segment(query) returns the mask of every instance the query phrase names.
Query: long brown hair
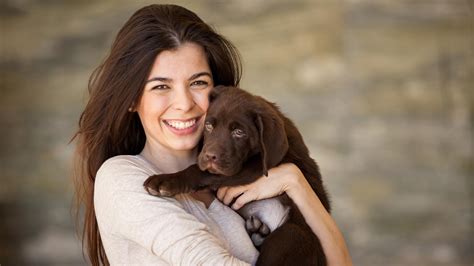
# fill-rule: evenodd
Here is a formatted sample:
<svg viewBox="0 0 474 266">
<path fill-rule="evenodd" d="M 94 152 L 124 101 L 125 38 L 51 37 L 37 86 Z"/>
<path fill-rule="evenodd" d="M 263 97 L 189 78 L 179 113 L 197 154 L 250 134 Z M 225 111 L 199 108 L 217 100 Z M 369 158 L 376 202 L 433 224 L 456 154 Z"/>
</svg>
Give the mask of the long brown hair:
<svg viewBox="0 0 474 266">
<path fill-rule="evenodd" d="M 84 211 L 82 234 L 83 249 L 86 249 L 90 262 L 94 265 L 109 264 L 100 235 L 93 204 L 94 186 L 96 173 L 104 161 L 116 155 L 137 154 L 143 149 L 145 142 L 145 134 L 137 113 L 127 111 L 139 100 L 156 56 L 162 51 L 176 49 L 182 44 L 188 42 L 196 43 L 204 48 L 212 72 L 215 85 L 237 86 L 241 77 L 241 61 L 236 48 L 227 40 L 217 33 L 194 13 L 182 7 L 174 5 L 149 5 L 135 12 L 118 33 L 109 54 L 98 68 L 92 73 L 88 87 L 90 98 L 79 120 L 79 128 L 73 139 L 77 140 L 74 181 L 76 191 L 76 220 L 80 219 L 80 213 Z"/>
</svg>

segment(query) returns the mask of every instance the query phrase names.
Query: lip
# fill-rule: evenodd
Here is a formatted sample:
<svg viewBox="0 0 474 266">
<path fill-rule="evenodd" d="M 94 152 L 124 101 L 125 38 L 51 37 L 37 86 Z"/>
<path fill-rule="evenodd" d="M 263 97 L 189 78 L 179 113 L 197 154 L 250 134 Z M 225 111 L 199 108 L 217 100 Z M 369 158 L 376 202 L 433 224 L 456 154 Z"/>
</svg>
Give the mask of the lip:
<svg viewBox="0 0 474 266">
<path fill-rule="evenodd" d="M 220 170 L 215 163 L 209 162 L 208 161 L 207 168 L 206 170 L 210 173 L 215 174 L 221 174 L 221 171 Z"/>
<path fill-rule="evenodd" d="M 181 136 L 190 135 L 195 133 L 199 127 L 199 123 L 202 117 L 203 116 L 198 116 L 200 117 L 196 117 L 188 119 L 162 119 L 162 124 L 170 131 L 176 135 Z M 182 129 L 178 129 L 168 124 L 167 121 L 171 120 L 175 121 L 179 121 L 183 122 L 191 120 L 194 120 L 192 119 L 196 119 L 196 121 L 194 125 L 188 128 Z"/>
</svg>

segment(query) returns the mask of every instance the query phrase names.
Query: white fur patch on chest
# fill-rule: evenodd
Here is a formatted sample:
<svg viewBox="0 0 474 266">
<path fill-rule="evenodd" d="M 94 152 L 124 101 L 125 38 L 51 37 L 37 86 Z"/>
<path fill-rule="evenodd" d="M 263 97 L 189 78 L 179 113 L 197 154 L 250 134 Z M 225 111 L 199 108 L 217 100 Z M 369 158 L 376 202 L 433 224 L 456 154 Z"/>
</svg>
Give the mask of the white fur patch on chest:
<svg viewBox="0 0 474 266">
<path fill-rule="evenodd" d="M 290 207 L 282 204 L 278 198 L 271 198 L 267 199 L 261 200 L 251 202 L 247 204 L 238 211 L 243 217 L 247 219 L 251 216 L 253 216 L 257 218 L 268 226 L 272 232 L 277 228 L 287 221 L 289 213 Z"/>
</svg>

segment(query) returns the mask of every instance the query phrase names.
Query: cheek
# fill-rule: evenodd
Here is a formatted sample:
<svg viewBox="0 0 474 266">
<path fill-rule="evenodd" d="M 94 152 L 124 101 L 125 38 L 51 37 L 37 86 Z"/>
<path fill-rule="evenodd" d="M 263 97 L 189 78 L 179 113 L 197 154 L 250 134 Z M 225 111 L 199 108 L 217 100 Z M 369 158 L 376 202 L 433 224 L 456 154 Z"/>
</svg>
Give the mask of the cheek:
<svg viewBox="0 0 474 266">
<path fill-rule="evenodd" d="M 209 105 L 209 90 L 205 91 L 195 93 L 194 98 L 196 104 L 205 112 L 207 112 Z"/>
<path fill-rule="evenodd" d="M 137 107 L 137 111 L 142 120 L 143 119 L 147 120 L 149 119 L 154 120 L 158 117 L 162 115 L 166 109 L 167 103 L 168 102 L 166 98 L 167 97 L 143 97 L 140 102 L 139 106 Z"/>
<path fill-rule="evenodd" d="M 249 147 L 250 147 L 249 143 L 246 138 L 243 140 L 235 141 L 230 149 L 231 149 L 233 154 L 240 159 L 244 159 L 245 160 L 248 156 Z"/>
<path fill-rule="evenodd" d="M 230 167 L 234 169 L 236 171 L 241 169 L 243 164 L 249 159 L 249 152 L 248 148 L 249 148 L 248 142 L 243 141 L 239 143 L 235 143 L 231 149 L 232 150 L 231 155 L 231 162 L 232 162 Z"/>
</svg>

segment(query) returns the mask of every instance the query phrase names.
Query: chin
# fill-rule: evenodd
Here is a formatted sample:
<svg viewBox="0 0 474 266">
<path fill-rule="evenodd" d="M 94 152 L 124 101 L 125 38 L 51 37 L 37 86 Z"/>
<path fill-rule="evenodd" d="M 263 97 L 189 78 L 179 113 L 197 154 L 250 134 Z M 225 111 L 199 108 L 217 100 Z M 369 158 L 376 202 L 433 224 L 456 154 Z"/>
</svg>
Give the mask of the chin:
<svg viewBox="0 0 474 266">
<path fill-rule="evenodd" d="M 237 174 L 240 170 L 236 168 L 237 169 L 224 169 L 216 167 L 214 168 L 208 168 L 207 171 L 213 174 L 216 174 L 226 176 L 232 176 Z"/>
<path fill-rule="evenodd" d="M 239 169 L 232 169 L 223 171 L 222 172 L 221 174 L 227 176 L 231 176 L 236 175 L 239 171 Z"/>
<path fill-rule="evenodd" d="M 178 140 L 171 146 L 174 150 L 181 151 L 188 151 L 192 150 L 196 148 L 199 142 L 199 138 L 195 138 L 197 139 L 182 140 Z"/>
<path fill-rule="evenodd" d="M 193 144 L 186 144 L 182 145 L 184 144 L 178 146 L 174 146 L 173 149 L 179 151 L 189 151 L 193 150 L 197 147 L 197 143 Z"/>
</svg>

